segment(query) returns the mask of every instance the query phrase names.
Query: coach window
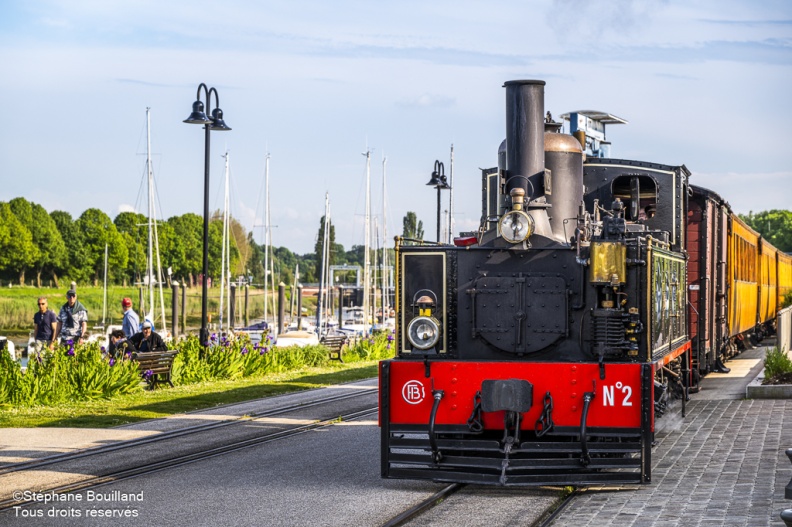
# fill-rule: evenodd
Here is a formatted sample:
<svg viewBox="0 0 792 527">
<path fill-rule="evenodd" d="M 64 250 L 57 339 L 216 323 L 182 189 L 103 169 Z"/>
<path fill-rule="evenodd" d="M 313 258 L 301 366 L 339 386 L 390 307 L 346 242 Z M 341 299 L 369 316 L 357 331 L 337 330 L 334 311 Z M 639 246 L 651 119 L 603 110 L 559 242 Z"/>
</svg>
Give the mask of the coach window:
<svg viewBox="0 0 792 527">
<path fill-rule="evenodd" d="M 626 213 L 626 219 L 629 221 L 646 221 L 650 220 L 655 216 L 657 209 L 657 184 L 654 178 L 646 175 L 632 174 L 626 174 L 618 177 L 614 179 L 611 187 L 613 198 L 618 198 L 625 203 Z"/>
</svg>

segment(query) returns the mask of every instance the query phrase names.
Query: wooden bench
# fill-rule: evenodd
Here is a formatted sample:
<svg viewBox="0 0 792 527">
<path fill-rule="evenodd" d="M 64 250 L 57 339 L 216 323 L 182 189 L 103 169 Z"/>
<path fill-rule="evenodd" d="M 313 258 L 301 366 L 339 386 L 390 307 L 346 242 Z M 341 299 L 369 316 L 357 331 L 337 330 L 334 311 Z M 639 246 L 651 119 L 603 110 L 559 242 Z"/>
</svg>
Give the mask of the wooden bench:
<svg viewBox="0 0 792 527">
<path fill-rule="evenodd" d="M 171 380 L 171 371 L 174 359 L 179 351 L 157 351 L 153 352 L 139 352 L 135 359 L 138 363 L 138 370 L 147 382 L 150 389 L 154 389 L 158 383 L 167 383 L 172 387 L 174 386 Z"/>
<path fill-rule="evenodd" d="M 344 346 L 348 344 L 348 337 L 343 335 L 333 336 L 323 336 L 319 343 L 328 348 L 330 360 L 337 360 L 343 363 L 342 352 Z"/>
</svg>

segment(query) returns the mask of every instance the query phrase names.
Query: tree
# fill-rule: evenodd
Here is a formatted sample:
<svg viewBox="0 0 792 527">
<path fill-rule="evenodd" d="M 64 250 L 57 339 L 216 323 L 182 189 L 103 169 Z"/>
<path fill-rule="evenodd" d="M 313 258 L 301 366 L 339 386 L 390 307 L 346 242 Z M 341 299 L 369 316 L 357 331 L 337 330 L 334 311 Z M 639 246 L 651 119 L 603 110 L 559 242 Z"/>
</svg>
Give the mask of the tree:
<svg viewBox="0 0 792 527">
<path fill-rule="evenodd" d="M 120 212 L 113 221 L 119 233 L 124 239 L 128 253 L 128 262 L 123 274 L 124 277 L 130 280 L 130 284 L 141 280 L 146 268 L 147 256 L 147 228 L 145 224 L 147 223 L 147 217 L 142 214 L 133 212 Z"/>
<path fill-rule="evenodd" d="M 409 210 L 403 219 L 403 228 L 402 237 L 415 240 L 423 240 L 424 234 L 422 221 L 418 220 L 416 214 Z"/>
<path fill-rule="evenodd" d="M 22 266 L 19 270 L 19 281 L 20 285 L 25 285 L 25 273 L 28 268 L 38 264 L 41 260 L 42 256 L 39 248 L 38 241 L 32 231 L 34 224 L 32 206 L 26 199 L 19 197 L 11 200 L 9 203 L 10 209 L 22 225 L 30 232 L 32 245 L 27 260 L 28 264 Z"/>
<path fill-rule="evenodd" d="M 321 266 L 323 262 L 324 247 L 325 227 L 326 219 L 324 215 L 320 219 L 320 225 L 315 244 L 315 249 L 314 253 L 315 257 L 314 266 L 314 274 L 320 282 L 323 279 Z M 337 258 L 334 250 L 335 246 L 335 227 L 330 219 L 328 232 L 330 247 L 328 265 L 335 265 Z"/>
<path fill-rule="evenodd" d="M 253 233 L 251 231 L 248 235 L 248 239 L 247 243 L 249 248 L 248 257 L 246 265 L 246 269 L 252 277 L 253 283 L 260 284 L 264 284 L 264 267 L 263 263 L 264 259 L 264 246 L 256 243 L 253 237 Z"/>
<path fill-rule="evenodd" d="M 75 281 L 87 279 L 89 276 L 84 266 L 85 258 L 85 252 L 83 244 L 83 236 L 69 213 L 64 211 L 54 211 L 49 214 L 54 222 L 60 234 L 66 248 L 66 254 L 61 265 L 56 269 L 60 272 Z M 54 276 L 57 288 L 58 281 L 57 276 Z"/>
<path fill-rule="evenodd" d="M 33 264 L 33 255 L 36 253 L 31 233 L 23 223 L 16 217 L 8 203 L 0 203 L 0 270 L 9 272 L 10 274 L 19 273 L 23 276 L 24 270 Z"/>
<path fill-rule="evenodd" d="M 56 271 L 63 267 L 67 254 L 66 246 L 58 229 L 56 224 L 43 206 L 32 203 L 34 220 L 38 226 L 37 231 L 34 235 L 34 240 L 37 235 L 39 242 L 39 249 L 42 254 L 42 259 L 36 267 L 37 275 L 37 286 L 41 288 L 41 275 L 45 270 L 51 274 L 57 285 L 57 276 Z"/>
<path fill-rule="evenodd" d="M 191 288 L 196 285 L 197 276 L 202 270 L 203 240 L 203 219 L 195 213 L 186 213 L 186 214 L 169 218 L 167 222 L 172 227 L 174 238 L 169 258 L 175 275 L 185 282 L 188 277 Z"/>
<path fill-rule="evenodd" d="M 250 252 L 250 248 L 248 242 L 248 233 L 237 219 L 229 214 L 229 231 L 232 237 L 231 246 L 232 257 L 236 252 L 237 257 L 233 258 L 229 268 L 232 276 L 245 275 L 247 270 L 246 265 Z M 220 221 L 221 228 L 223 216 L 222 211 L 218 210 L 212 214 L 211 221 Z"/>
<path fill-rule="evenodd" d="M 85 258 L 84 269 L 93 279 L 96 284 L 103 275 L 105 247 L 108 247 L 108 278 L 113 279 L 125 272 L 128 264 L 128 250 L 123 237 L 118 231 L 115 225 L 107 215 L 99 209 L 92 208 L 86 210 L 75 223 L 83 237 L 83 246 Z"/>
<path fill-rule="evenodd" d="M 786 252 L 792 251 L 792 211 L 775 209 L 773 210 L 760 212 L 754 215 L 752 211 L 747 215 L 739 215 L 741 219 L 747 223 L 752 228 L 761 234 L 763 238 L 772 244 L 781 251 Z"/>
</svg>

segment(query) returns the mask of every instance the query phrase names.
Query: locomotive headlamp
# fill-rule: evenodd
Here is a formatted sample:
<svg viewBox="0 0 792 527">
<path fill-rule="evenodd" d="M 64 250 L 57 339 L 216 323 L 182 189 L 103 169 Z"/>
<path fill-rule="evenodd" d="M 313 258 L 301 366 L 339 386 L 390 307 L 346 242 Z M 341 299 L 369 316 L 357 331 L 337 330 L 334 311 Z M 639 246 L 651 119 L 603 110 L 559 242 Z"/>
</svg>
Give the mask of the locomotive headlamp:
<svg viewBox="0 0 792 527">
<path fill-rule="evenodd" d="M 514 244 L 519 243 L 525 240 L 533 234 L 535 226 L 533 218 L 521 210 L 512 210 L 502 216 L 499 222 L 499 229 L 502 237 L 507 241 Z"/>
<path fill-rule="evenodd" d="M 407 338 L 414 347 L 420 350 L 426 350 L 435 346 L 439 340 L 440 334 L 440 324 L 438 320 L 432 316 L 432 312 L 436 305 L 436 299 L 427 294 L 425 294 L 416 299 L 413 305 L 418 308 L 418 312 L 419 316 L 415 318 L 408 324 L 407 331 Z"/>
<path fill-rule="evenodd" d="M 409 324 L 407 330 L 407 335 L 410 342 L 416 349 L 425 350 L 434 347 L 438 342 L 440 335 L 439 323 L 434 317 L 428 316 L 420 316 L 413 319 Z"/>
<path fill-rule="evenodd" d="M 525 192 L 525 190 L 519 187 L 511 190 L 510 194 L 512 201 L 512 210 L 503 215 L 499 222 L 500 235 L 509 242 L 514 244 L 519 243 L 525 240 L 533 234 L 535 227 L 534 219 L 522 210 Z"/>
</svg>

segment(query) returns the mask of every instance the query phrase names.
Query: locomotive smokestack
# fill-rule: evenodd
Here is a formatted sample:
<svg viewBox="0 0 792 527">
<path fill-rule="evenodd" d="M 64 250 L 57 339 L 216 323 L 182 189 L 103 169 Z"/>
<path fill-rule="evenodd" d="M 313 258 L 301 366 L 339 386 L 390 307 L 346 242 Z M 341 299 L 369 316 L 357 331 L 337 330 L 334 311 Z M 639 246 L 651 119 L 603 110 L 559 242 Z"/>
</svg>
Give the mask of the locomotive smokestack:
<svg viewBox="0 0 792 527">
<path fill-rule="evenodd" d="M 544 148 L 544 90 L 545 82 L 540 80 L 517 80 L 505 82 L 507 131 L 506 135 L 507 155 L 507 170 L 506 195 L 514 188 L 522 188 L 525 192 L 526 202 L 544 196 L 544 171 L 545 167 Z"/>
</svg>

